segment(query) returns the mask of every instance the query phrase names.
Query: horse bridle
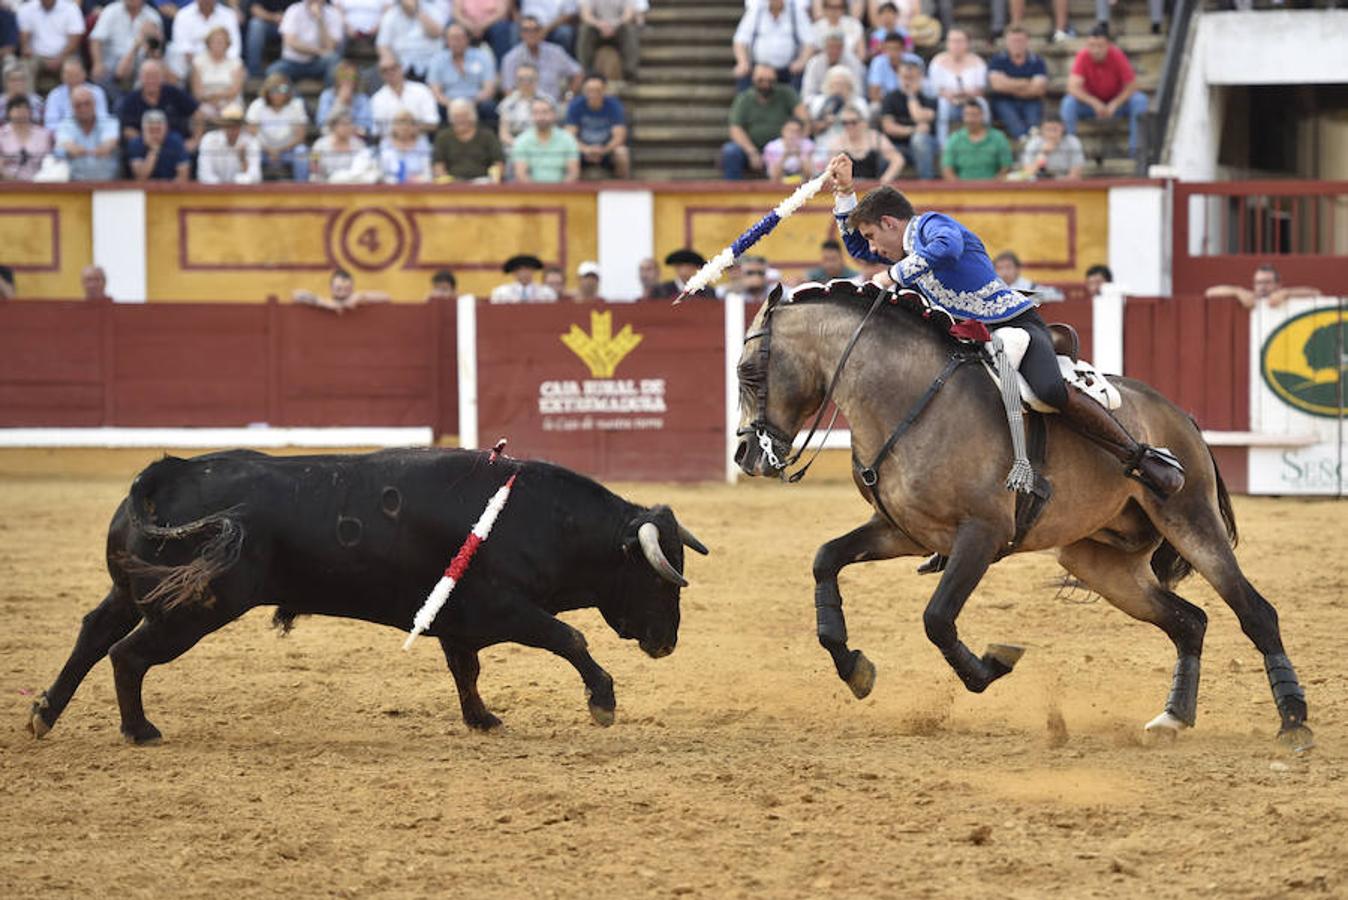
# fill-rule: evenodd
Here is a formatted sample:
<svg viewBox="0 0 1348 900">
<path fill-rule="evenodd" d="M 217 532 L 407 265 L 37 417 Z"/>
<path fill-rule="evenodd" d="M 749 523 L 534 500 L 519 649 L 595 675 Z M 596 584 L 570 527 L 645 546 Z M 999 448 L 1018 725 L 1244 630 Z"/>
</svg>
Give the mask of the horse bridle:
<svg viewBox="0 0 1348 900">
<path fill-rule="evenodd" d="M 822 440 L 810 460 L 800 469 L 788 476 L 785 472 L 804 455 L 826 414 L 842 372 L 867 323 L 888 297 L 895 303 L 898 297 L 891 291 L 879 291 L 873 303 L 852 334 L 839 359 L 808 433 L 799 450 L 791 455 L 792 438 L 768 420 L 768 378 L 770 362 L 772 318 L 780 306 L 790 304 L 779 290 L 768 299 L 761 326 L 745 335 L 744 346 L 755 340 L 760 340 L 752 385 L 755 397 L 756 416 L 747 426 L 737 429 L 737 437 L 749 436 L 756 440 L 764 459 L 773 470 L 790 483 L 796 483 L 804 476 L 823 448 Z M 839 412 L 836 408 L 825 432 L 825 437 L 831 432 Z M 782 446 L 784 459 L 775 452 L 778 445 Z"/>
</svg>

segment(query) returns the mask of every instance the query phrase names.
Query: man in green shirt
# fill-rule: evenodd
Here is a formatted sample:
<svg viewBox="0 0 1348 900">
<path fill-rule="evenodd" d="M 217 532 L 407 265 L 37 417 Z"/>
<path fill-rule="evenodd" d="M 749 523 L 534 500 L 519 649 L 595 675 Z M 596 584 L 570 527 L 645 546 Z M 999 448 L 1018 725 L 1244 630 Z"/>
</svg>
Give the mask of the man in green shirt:
<svg viewBox="0 0 1348 900">
<path fill-rule="evenodd" d="M 475 103 L 465 98 L 456 98 L 449 103 L 449 127 L 442 129 L 435 138 L 433 158 L 434 173 L 437 179 L 448 177 L 458 181 L 471 181 L 489 179 L 495 183 L 501 180 L 504 158 L 499 139 L 491 130 L 479 127 Z"/>
<path fill-rule="evenodd" d="M 1000 179 L 1008 172 L 1014 161 L 1010 143 L 1001 131 L 987 128 L 985 111 L 977 100 L 968 100 L 963 107 L 963 120 L 965 127 L 949 137 L 942 153 L 943 177 L 948 180 Z"/>
<path fill-rule="evenodd" d="M 778 83 L 776 71 L 771 66 L 759 65 L 753 68 L 752 86 L 739 94 L 735 99 L 730 110 L 729 129 L 730 140 L 723 145 L 721 157 L 722 170 L 726 179 L 737 180 L 743 178 L 746 168 L 758 172 L 765 171 L 761 150 L 766 144 L 779 136 L 784 122 L 793 117 L 807 122 L 809 118 L 796 92 L 791 87 Z"/>
<path fill-rule="evenodd" d="M 553 183 L 578 181 L 580 169 L 580 154 L 578 142 L 568 131 L 556 127 L 556 113 L 551 100 L 540 97 L 532 101 L 532 117 L 534 124 L 516 139 L 512 152 L 513 171 L 516 181 L 523 183 Z"/>
</svg>

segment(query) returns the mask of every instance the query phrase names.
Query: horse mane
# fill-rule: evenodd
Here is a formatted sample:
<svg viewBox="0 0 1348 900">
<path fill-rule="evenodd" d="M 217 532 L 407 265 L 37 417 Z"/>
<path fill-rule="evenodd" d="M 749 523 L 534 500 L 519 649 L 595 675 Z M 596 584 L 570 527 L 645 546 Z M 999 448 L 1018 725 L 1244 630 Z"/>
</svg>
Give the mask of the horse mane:
<svg viewBox="0 0 1348 900">
<path fill-rule="evenodd" d="M 934 314 L 931 306 L 917 292 L 901 289 L 889 295 L 890 299 L 876 311 L 875 320 L 896 324 L 912 334 L 927 334 L 945 343 L 953 343 L 948 330 L 953 321 L 943 312 Z M 870 282 L 860 285 L 844 279 L 836 279 L 826 283 L 806 282 L 796 287 L 788 298 L 783 298 L 773 305 L 785 306 L 804 305 L 828 305 L 852 311 L 863 316 L 880 294 L 882 290 Z"/>
</svg>

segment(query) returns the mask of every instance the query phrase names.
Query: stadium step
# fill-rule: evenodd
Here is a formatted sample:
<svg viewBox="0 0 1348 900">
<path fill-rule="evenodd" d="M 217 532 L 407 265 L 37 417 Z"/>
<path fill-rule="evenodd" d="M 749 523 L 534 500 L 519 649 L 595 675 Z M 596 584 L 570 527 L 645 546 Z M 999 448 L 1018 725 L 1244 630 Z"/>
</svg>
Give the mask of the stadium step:
<svg viewBox="0 0 1348 900">
<path fill-rule="evenodd" d="M 644 83 L 629 85 L 622 91 L 622 98 L 626 101 L 639 104 L 650 104 L 680 102 L 675 109 L 681 112 L 692 112 L 704 105 L 723 104 L 722 115 L 726 113 L 735 96 L 734 86 L 727 80 L 725 84 L 702 84 L 696 85 L 672 83 Z"/>
<path fill-rule="evenodd" d="M 707 68 L 690 69 L 675 65 L 653 66 L 644 64 L 644 51 L 643 64 L 638 67 L 638 80 L 643 84 L 686 84 L 709 85 L 728 85 L 733 89 L 734 81 L 730 64 L 723 65 L 719 63 Z"/>
<path fill-rule="evenodd" d="M 644 125 L 640 127 L 638 139 L 643 144 L 680 144 L 684 145 L 702 142 L 723 142 L 728 139 L 727 125 L 724 120 L 719 123 L 701 124 L 682 122 L 676 124 Z"/>
<path fill-rule="evenodd" d="M 725 26 L 732 32 L 743 15 L 744 6 L 733 2 L 727 2 L 720 4 L 711 4 L 704 1 L 696 4 L 664 4 L 654 5 L 646 14 L 647 28 L 653 28 L 668 24 L 687 25 L 697 23 L 714 23 Z"/>
<path fill-rule="evenodd" d="M 629 120 L 633 125 L 638 127 L 648 124 L 665 124 L 673 122 L 691 125 L 715 124 L 724 131 L 727 127 L 728 119 L 727 109 L 718 103 L 702 104 L 691 104 L 680 106 L 653 103 L 637 105 L 632 111 Z"/>
<path fill-rule="evenodd" d="M 712 144 L 697 146 L 689 144 L 673 146 L 668 145 L 660 146 L 645 145 L 638 138 L 634 143 L 634 155 L 639 153 L 644 166 L 662 167 L 668 169 L 681 168 L 696 169 L 716 166 L 719 161 L 719 151 L 724 139 Z"/>
<path fill-rule="evenodd" d="M 677 46 L 643 46 L 641 52 L 641 63 L 646 64 L 662 64 L 685 66 L 693 66 L 710 64 L 723 65 L 728 68 L 734 65 L 735 57 L 729 41 L 724 45 L 691 46 L 686 44 Z"/>
</svg>

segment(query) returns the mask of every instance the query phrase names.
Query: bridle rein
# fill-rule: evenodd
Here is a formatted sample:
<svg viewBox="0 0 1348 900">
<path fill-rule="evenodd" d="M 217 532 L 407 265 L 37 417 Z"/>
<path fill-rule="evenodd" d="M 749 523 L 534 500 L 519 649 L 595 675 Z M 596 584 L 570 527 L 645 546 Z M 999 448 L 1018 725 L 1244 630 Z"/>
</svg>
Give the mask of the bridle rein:
<svg viewBox="0 0 1348 900">
<path fill-rule="evenodd" d="M 843 370 L 865 327 L 888 297 L 891 303 L 897 302 L 897 295 L 891 291 L 879 291 L 873 303 L 854 331 L 841 354 L 806 437 L 797 451 L 791 453 L 792 437 L 770 422 L 768 416 L 768 386 L 773 318 L 779 308 L 792 304 L 779 287 L 768 299 L 761 326 L 744 335 L 744 346 L 755 340 L 760 341 L 753 370 L 741 365 L 740 382 L 749 384 L 754 393 L 756 416 L 748 425 L 737 430 L 737 437 L 750 436 L 756 441 L 764 459 L 771 468 L 789 484 L 800 481 L 821 452 L 825 441 L 821 440 L 809 461 L 789 476 L 786 471 L 800 459 L 808 449 L 827 411 Z M 836 422 L 839 411 L 836 407 L 825 431 L 825 440 Z M 783 449 L 780 456 L 776 450 L 779 445 Z"/>
</svg>

